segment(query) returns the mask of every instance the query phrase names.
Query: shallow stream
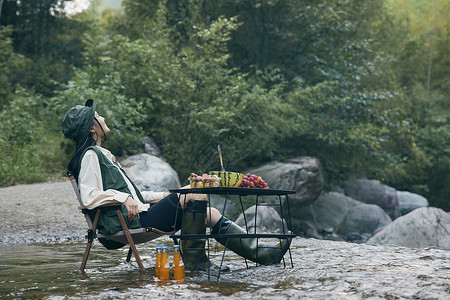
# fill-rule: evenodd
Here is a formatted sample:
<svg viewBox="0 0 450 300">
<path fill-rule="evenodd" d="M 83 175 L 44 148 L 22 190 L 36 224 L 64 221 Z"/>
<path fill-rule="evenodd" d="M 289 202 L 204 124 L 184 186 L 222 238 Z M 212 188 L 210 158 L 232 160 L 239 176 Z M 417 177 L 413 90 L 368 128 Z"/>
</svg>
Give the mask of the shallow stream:
<svg viewBox="0 0 450 300">
<path fill-rule="evenodd" d="M 243 259 L 227 251 L 225 262 L 233 271 L 221 275 L 219 281 L 213 276 L 208 279 L 208 275 L 196 273 L 187 273 L 185 282 L 165 281 L 158 280 L 154 274 L 154 247 L 161 245 L 172 246 L 171 239 L 162 238 L 138 246 L 146 271 L 140 274 L 133 258 L 131 263 L 125 263 L 127 249 L 110 251 L 104 249 L 97 241 L 92 248 L 85 275 L 78 272 L 84 249 L 84 243 L 39 244 L 0 244 L 0 299 L 146 299 L 155 297 L 159 299 L 172 299 L 176 297 L 194 299 L 212 298 L 219 299 L 422 299 L 450 299 L 450 251 L 435 249 L 416 249 L 358 244 L 298 238 L 294 240 L 291 250 L 294 266 L 285 268 L 281 265 L 256 267 L 251 263 L 247 269 Z M 221 252 L 215 252 L 213 260 L 217 262 L 221 256 Z"/>
</svg>

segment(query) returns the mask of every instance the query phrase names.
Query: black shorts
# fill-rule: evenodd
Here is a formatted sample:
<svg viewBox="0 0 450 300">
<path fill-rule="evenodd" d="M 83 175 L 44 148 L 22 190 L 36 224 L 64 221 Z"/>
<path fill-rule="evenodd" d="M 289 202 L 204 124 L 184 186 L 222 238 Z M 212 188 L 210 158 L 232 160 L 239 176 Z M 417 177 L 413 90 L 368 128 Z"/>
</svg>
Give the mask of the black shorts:
<svg viewBox="0 0 450 300">
<path fill-rule="evenodd" d="M 168 196 L 162 199 L 156 203 L 151 205 L 148 211 L 142 212 L 139 214 L 142 227 L 150 227 L 158 229 L 167 232 L 180 230 L 181 226 L 182 216 L 183 211 L 179 203 L 178 197 L 176 193 L 173 193 Z"/>
</svg>

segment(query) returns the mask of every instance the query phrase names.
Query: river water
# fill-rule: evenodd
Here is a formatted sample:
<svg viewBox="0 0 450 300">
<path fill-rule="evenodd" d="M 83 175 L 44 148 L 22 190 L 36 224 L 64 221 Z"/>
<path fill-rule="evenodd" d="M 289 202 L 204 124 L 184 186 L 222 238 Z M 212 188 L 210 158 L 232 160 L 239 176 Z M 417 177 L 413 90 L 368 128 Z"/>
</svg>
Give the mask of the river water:
<svg viewBox="0 0 450 300">
<path fill-rule="evenodd" d="M 298 238 L 294 239 L 291 249 L 294 267 L 280 265 L 255 267 L 252 263 L 247 269 L 243 259 L 227 251 L 225 262 L 233 270 L 228 273 L 223 273 L 217 282 L 217 277 L 196 273 L 187 273 L 185 282 L 165 281 L 158 280 L 154 274 L 154 247 L 161 245 L 172 246 L 171 240 L 165 237 L 137 246 L 147 271 L 140 274 L 133 258 L 131 264 L 124 262 L 127 249 L 108 251 L 97 242 L 92 248 L 85 275 L 78 271 L 84 249 L 84 243 L 36 244 L 0 244 L 0 299 L 146 299 L 150 298 L 167 299 L 179 298 L 200 299 L 210 298 L 221 299 L 420 299 L 450 299 L 450 251 L 429 248 L 425 249 L 379 246 L 341 242 Z M 221 256 L 221 252 L 212 251 L 213 260 L 217 261 Z"/>
</svg>

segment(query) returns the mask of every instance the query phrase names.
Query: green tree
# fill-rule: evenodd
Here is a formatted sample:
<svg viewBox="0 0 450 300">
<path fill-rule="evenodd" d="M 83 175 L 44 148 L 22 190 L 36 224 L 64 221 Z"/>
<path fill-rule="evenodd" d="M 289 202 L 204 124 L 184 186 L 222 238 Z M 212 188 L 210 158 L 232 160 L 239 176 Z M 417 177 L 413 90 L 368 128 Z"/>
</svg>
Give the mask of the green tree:
<svg viewBox="0 0 450 300">
<path fill-rule="evenodd" d="M 25 58 L 21 55 L 14 51 L 12 44 L 11 33 L 12 35 L 12 28 L 0 26 L 0 112 L 4 104 L 8 103 L 13 96 L 15 86 L 19 80 L 17 77 L 17 73 L 19 73 L 31 62 Z"/>
<path fill-rule="evenodd" d="M 408 154 L 403 152 L 404 172 L 398 172 L 398 177 L 395 182 L 397 186 L 426 195 L 430 201 L 430 205 L 449 209 L 448 192 L 447 182 L 450 171 L 450 165 L 447 159 L 450 150 L 446 137 L 450 112 L 448 104 L 449 85 L 449 57 L 448 52 L 449 40 L 448 36 L 449 22 L 448 17 L 449 7 L 446 0 L 420 1 L 414 0 L 392 1 L 387 2 L 393 18 L 393 27 L 400 27 L 405 28 L 402 41 L 404 46 L 398 47 L 399 51 L 394 64 L 394 69 L 404 90 L 405 97 L 409 100 L 410 106 L 409 114 L 412 125 L 409 140 L 414 146 Z M 396 151 L 400 154 L 402 148 L 398 147 Z"/>
<path fill-rule="evenodd" d="M 220 18 L 206 27 L 200 24 L 193 39 L 197 41 L 194 47 L 186 46 L 177 50 L 173 45 L 170 36 L 170 29 L 165 22 L 163 6 L 155 19 L 149 20 L 148 31 L 143 30 L 140 37 L 131 39 L 122 35 L 107 36 L 102 34 L 88 37 L 86 41 L 85 62 L 85 70 L 76 73 L 74 80 L 69 83 L 64 91 L 58 94 L 58 107 L 91 97 L 99 101 L 99 107 L 117 132 L 109 146 L 118 150 L 123 149 L 128 145 L 136 145 L 136 140 L 144 135 L 151 135 L 161 143 L 164 157 L 180 172 L 180 176 L 185 176 L 192 171 L 202 171 L 212 168 L 217 161 L 216 151 L 217 145 L 221 143 L 229 162 L 236 164 L 244 157 L 267 157 L 276 147 L 276 141 L 270 137 L 283 132 L 284 121 L 280 116 L 279 112 L 286 109 L 279 96 L 281 87 L 268 90 L 259 86 L 237 70 L 228 68 L 227 61 L 229 57 L 225 43 L 231 38 L 231 32 L 237 28 L 236 20 Z"/>
<path fill-rule="evenodd" d="M 82 46 L 80 36 L 89 28 L 72 18 L 67 18 L 64 11 L 65 2 L 73 0 L 38 0 L 21 1 L 15 0 L 5 0 L 3 4 L 0 19 L 0 24 L 4 26 L 12 26 L 13 30 L 12 37 L 15 51 L 30 59 L 30 62 L 23 71 L 18 70 L 16 79 L 23 87 L 34 88 L 36 92 L 50 97 L 60 82 L 65 82 L 72 76 L 72 67 L 80 65 Z"/>
</svg>

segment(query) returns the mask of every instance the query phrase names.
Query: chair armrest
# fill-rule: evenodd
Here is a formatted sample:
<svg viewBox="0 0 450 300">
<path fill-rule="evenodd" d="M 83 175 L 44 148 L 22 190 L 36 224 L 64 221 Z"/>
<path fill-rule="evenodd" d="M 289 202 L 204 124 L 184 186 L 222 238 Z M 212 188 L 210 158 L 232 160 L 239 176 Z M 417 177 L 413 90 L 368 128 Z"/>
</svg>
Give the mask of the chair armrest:
<svg viewBox="0 0 450 300">
<path fill-rule="evenodd" d="M 99 208 L 115 206 L 119 206 L 123 203 L 118 202 L 116 203 L 110 203 L 101 205 L 96 207 L 92 209 L 90 209 L 84 206 L 78 206 L 78 209 L 81 210 L 85 209 L 88 210 L 94 210 Z"/>
</svg>

